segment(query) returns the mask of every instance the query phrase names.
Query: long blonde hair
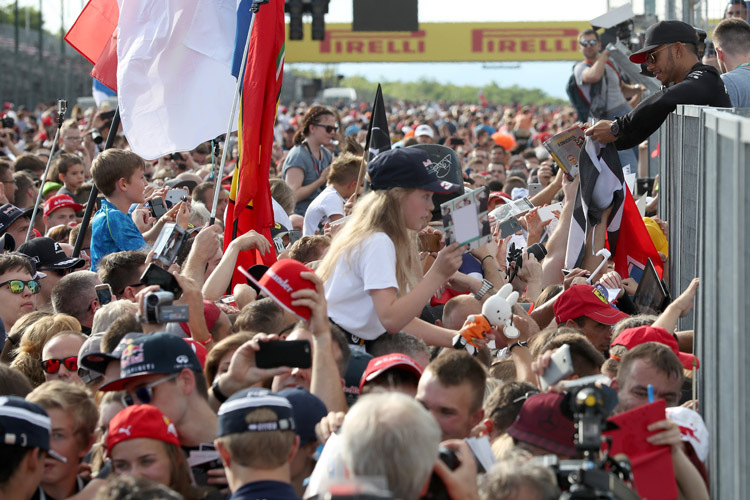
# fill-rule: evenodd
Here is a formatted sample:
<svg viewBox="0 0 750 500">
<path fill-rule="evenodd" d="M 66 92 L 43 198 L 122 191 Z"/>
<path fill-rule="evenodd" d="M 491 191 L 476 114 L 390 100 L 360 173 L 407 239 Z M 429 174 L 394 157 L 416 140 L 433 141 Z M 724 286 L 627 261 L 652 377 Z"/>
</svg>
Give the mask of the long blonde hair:
<svg viewBox="0 0 750 500">
<path fill-rule="evenodd" d="M 394 244 L 396 257 L 396 276 L 399 288 L 398 296 L 406 294 L 420 279 L 420 269 L 417 245 L 416 232 L 407 229 L 401 207 L 401 200 L 415 188 L 399 188 L 385 190 L 371 191 L 357 202 L 351 218 L 333 239 L 330 248 L 316 271 L 324 282 L 331 276 L 336 265 L 343 258 L 349 266 L 353 254 L 369 236 L 377 232 L 382 232 L 388 235 Z"/>
</svg>

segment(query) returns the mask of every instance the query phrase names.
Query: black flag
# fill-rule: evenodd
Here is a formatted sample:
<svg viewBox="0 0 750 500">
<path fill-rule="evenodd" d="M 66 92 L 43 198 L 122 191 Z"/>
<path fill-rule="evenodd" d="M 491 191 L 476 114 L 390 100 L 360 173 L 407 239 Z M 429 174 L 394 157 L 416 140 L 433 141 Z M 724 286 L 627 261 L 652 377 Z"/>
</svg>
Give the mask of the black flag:
<svg viewBox="0 0 750 500">
<path fill-rule="evenodd" d="M 373 105 L 373 109 L 367 132 L 365 148 L 369 153 L 367 157 L 368 163 L 381 152 L 391 149 L 391 143 L 389 130 L 385 107 L 381 87 L 378 83 L 375 99 Z"/>
</svg>

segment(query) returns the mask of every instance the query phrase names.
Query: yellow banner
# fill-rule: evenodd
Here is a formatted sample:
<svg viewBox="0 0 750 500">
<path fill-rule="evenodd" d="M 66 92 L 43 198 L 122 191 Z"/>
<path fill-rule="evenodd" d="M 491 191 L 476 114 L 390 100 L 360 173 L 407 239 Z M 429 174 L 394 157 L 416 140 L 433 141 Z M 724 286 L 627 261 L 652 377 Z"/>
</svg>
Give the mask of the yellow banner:
<svg viewBox="0 0 750 500">
<path fill-rule="evenodd" d="M 530 61 L 581 60 L 577 39 L 579 32 L 590 27 L 587 21 L 561 22 L 467 23 L 420 23 L 420 30 L 412 32 L 353 32 L 349 23 L 327 24 L 325 41 L 311 41 L 310 24 L 304 24 L 305 39 L 301 41 L 289 41 L 287 31 L 286 52 L 286 63 L 307 62 L 328 63 L 351 62 L 381 62 Z"/>
</svg>

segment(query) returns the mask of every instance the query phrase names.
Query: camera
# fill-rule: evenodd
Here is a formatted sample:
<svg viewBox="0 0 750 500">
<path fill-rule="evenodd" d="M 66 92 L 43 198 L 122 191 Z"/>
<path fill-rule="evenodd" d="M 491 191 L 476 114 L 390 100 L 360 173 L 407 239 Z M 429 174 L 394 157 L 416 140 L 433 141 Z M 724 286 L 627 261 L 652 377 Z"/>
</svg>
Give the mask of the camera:
<svg viewBox="0 0 750 500">
<path fill-rule="evenodd" d="M 560 498 L 565 500 L 599 498 L 625 500 L 636 500 L 640 498 L 637 494 L 627 483 L 633 481 L 632 468 L 627 458 L 623 460 L 600 451 L 602 442 L 602 432 L 607 430 L 607 418 L 617 403 L 617 393 L 612 389 L 591 380 L 600 378 L 595 376 L 565 383 L 567 391 L 561 409 L 563 414 L 573 419 L 576 424 L 574 439 L 576 448 L 583 453 L 583 460 L 559 460 L 556 455 L 548 455 L 532 459 L 532 462 L 551 468 L 555 472 L 558 484 L 564 492 Z"/>
<path fill-rule="evenodd" d="M 1 119 L 2 126 L 0 128 L 14 128 L 15 124 L 15 123 L 14 119 L 10 116 L 3 116 Z"/>
<path fill-rule="evenodd" d="M 512 263 L 516 263 L 509 276 L 509 283 L 511 283 L 521 268 L 523 263 L 523 248 L 516 248 L 515 243 L 511 243 L 508 252 L 508 268 L 510 269 Z M 526 248 L 527 253 L 535 256 L 537 260 L 541 262 L 543 260 L 547 253 L 546 249 L 542 243 L 536 243 Z"/>
<path fill-rule="evenodd" d="M 189 318 L 188 309 L 188 305 L 173 305 L 174 298 L 174 294 L 160 289 L 161 290 L 149 293 L 144 296 L 142 305 L 143 313 L 142 321 L 151 324 L 161 324 L 173 322 L 187 322 Z"/>
<path fill-rule="evenodd" d="M 430 481 L 428 489 L 425 495 L 419 500 L 450 500 L 450 497 L 447 492 L 444 483 L 437 474 L 433 472 Z M 439 452 L 439 459 L 452 471 L 456 469 L 460 464 L 455 452 L 448 448 L 440 445 Z"/>
<path fill-rule="evenodd" d="M 98 145 L 102 143 L 104 139 L 102 135 L 98 129 L 91 129 L 90 134 L 94 143 Z"/>
<path fill-rule="evenodd" d="M 166 223 L 162 229 L 153 247 L 154 253 L 153 258 L 168 267 L 176 260 L 182 246 L 188 238 L 188 233 L 175 223 Z"/>
</svg>

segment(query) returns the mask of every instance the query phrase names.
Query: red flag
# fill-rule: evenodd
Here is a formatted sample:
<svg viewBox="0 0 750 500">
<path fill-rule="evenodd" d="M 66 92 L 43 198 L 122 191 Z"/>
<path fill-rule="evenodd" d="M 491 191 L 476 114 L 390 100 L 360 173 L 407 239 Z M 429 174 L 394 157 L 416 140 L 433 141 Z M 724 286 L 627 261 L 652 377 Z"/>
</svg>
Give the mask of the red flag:
<svg viewBox="0 0 750 500">
<path fill-rule="evenodd" d="M 234 172 L 227 210 L 224 244 L 226 248 L 233 238 L 252 230 L 264 235 L 271 243 L 271 250 L 261 258 L 264 264 L 270 265 L 276 260 L 270 230 L 274 223 L 269 177 L 275 118 L 282 81 L 285 48 L 284 0 L 272 0 L 269 4 L 261 6 L 254 20 L 241 94 L 238 138 L 239 159 Z M 257 251 L 241 253 L 236 263 L 247 269 L 261 260 Z M 235 269 L 232 283 L 245 283 L 245 277 Z"/>
<path fill-rule="evenodd" d="M 651 259 L 660 278 L 663 274 L 663 264 L 653 243 L 629 189 L 625 185 L 624 189 L 625 195 L 623 212 L 616 247 L 612 258 L 615 263 L 615 269 L 623 278 L 632 277 L 639 281 L 648 259 Z"/>
<path fill-rule="evenodd" d="M 108 87 L 116 91 L 116 74 L 117 62 L 115 30 L 117 26 L 119 17 L 119 9 L 117 0 L 90 0 L 84 8 L 64 38 L 70 45 L 92 63 L 95 67 L 91 74 Z"/>
</svg>

